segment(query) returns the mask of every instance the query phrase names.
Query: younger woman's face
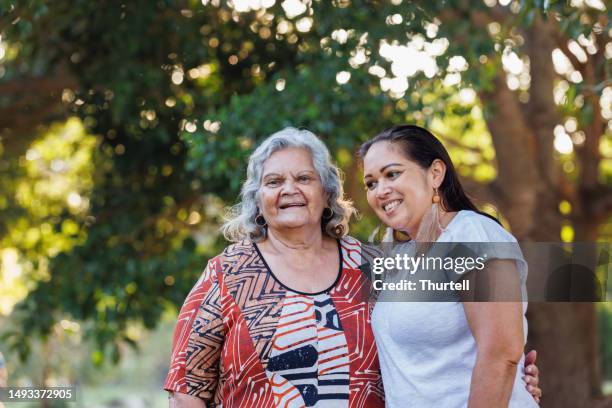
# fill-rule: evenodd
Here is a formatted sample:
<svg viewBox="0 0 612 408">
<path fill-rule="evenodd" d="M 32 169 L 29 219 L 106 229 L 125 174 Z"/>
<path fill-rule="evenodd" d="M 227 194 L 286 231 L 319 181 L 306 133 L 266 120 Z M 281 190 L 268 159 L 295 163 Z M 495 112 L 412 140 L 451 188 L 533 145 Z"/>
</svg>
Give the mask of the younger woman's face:
<svg viewBox="0 0 612 408">
<path fill-rule="evenodd" d="M 426 213 L 431 208 L 434 189 L 442 183 L 438 176 L 429 169 L 424 169 L 404 155 L 399 145 L 384 141 L 375 143 L 371 146 L 364 158 L 364 181 L 366 188 L 368 203 L 382 222 L 392 228 L 415 236 L 421 221 Z"/>
</svg>

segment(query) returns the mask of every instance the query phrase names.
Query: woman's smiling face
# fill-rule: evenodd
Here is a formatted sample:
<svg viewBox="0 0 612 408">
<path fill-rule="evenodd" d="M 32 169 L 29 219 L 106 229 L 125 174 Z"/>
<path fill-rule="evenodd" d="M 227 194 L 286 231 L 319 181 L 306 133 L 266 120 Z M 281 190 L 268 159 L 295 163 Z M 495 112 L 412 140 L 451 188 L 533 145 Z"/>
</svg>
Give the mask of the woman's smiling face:
<svg viewBox="0 0 612 408">
<path fill-rule="evenodd" d="M 310 152 L 303 148 L 288 147 L 275 152 L 264 162 L 262 176 L 260 195 L 260 210 L 268 225 L 273 230 L 277 230 L 299 228 L 307 226 L 315 226 L 320 229 L 322 212 L 326 204 L 326 196 L 319 176 L 313 164 Z"/>
<path fill-rule="evenodd" d="M 414 237 L 422 219 L 431 206 L 435 183 L 433 174 L 406 157 L 398 144 L 382 141 L 372 145 L 363 159 L 364 169 L 364 181 L 366 188 L 368 203 L 382 222 L 393 229 L 406 232 Z"/>
</svg>

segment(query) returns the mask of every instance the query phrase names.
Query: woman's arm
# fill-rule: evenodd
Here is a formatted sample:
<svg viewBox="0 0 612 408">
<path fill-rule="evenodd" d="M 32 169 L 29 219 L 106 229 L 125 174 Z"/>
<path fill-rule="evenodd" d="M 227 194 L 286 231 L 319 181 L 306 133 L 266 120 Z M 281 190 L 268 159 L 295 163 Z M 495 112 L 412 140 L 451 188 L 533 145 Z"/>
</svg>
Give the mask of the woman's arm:
<svg viewBox="0 0 612 408">
<path fill-rule="evenodd" d="M 172 355 L 170 369 L 163 387 L 170 392 L 169 401 L 170 407 L 206 407 L 206 401 L 212 400 L 217 385 L 219 374 L 219 360 L 223 344 L 224 337 L 220 296 L 220 288 L 217 279 L 217 271 L 219 267 L 219 258 L 213 258 L 208 264 L 204 272 L 187 297 L 179 313 L 173 339 Z"/>
<path fill-rule="evenodd" d="M 512 391 L 518 364 L 522 356 L 524 344 L 523 329 L 523 317 L 522 304 L 518 302 L 463 302 L 468 323 L 475 338 L 477 349 L 477 357 L 475 366 L 472 374 L 468 408 L 484 408 L 507 407 Z M 508 260 L 493 260 L 486 263 L 487 274 L 494 280 L 496 288 L 503 287 L 505 293 L 516 292 L 520 294 L 520 286 L 514 261 Z"/>
<path fill-rule="evenodd" d="M 175 392 L 169 394 L 169 408 L 206 408 L 206 404 L 202 399 L 185 394 Z"/>
</svg>

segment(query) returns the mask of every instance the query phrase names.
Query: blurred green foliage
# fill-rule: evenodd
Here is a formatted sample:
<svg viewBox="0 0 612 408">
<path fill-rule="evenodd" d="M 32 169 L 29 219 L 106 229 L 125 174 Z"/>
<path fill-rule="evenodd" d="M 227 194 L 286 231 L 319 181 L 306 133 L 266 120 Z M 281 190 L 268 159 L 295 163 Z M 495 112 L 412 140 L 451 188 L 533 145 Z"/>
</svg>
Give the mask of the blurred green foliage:
<svg viewBox="0 0 612 408">
<path fill-rule="evenodd" d="M 160 388 L 167 372 L 171 349 L 171 335 L 175 322 L 175 316 L 170 312 L 163 316 L 156 329 L 150 331 L 145 329 L 140 325 L 130 325 L 130 334 L 139 341 L 139 349 L 133 349 L 127 345 L 121 346 L 122 359 L 118 365 L 108 359 L 102 363 L 95 362 L 88 356 L 97 354 L 97 345 L 83 336 L 86 329 L 75 322 L 62 321 L 48 341 L 32 339 L 32 354 L 38 357 L 21 363 L 9 352 L 4 351 L 7 362 L 9 386 L 28 386 L 45 383 L 42 378 L 46 376 L 47 383 L 56 386 L 72 385 L 77 387 L 77 403 L 58 403 L 52 407 L 88 407 L 129 406 L 168 407 L 167 394 Z M 41 407 L 40 402 L 18 404 L 24 408 Z M 0 317 L 0 325 L 5 322 Z M 15 404 L 8 404 L 9 408 Z"/>
<path fill-rule="evenodd" d="M 487 29 L 475 26 L 468 16 L 479 12 L 485 16 L 493 10 L 483 2 L 458 0 L 434 2 L 315 1 L 299 13 L 280 1 L 265 9 L 239 11 L 229 3 L 214 1 L 171 0 L 118 2 L 0 0 L 0 31 L 5 52 L 0 62 L 1 84 L 32 82 L 27 95 L 0 94 L 0 112 L 4 113 L 0 154 L 0 238 L 3 247 L 17 249 L 29 294 L 13 311 L 4 340 L 25 358 L 30 352 L 30 337 L 46 338 L 63 318 L 90 322 L 83 326 L 84 335 L 98 344 L 91 358 L 99 364 L 108 357 L 118 361 L 122 344 L 137 344 L 128 327 L 136 322 L 153 329 L 165 309 L 179 306 L 207 260 L 224 245 L 216 232 L 226 205 L 234 203 L 244 176 L 245 162 L 253 147 L 263 138 L 287 125 L 305 126 L 322 137 L 347 173 L 347 189 L 355 196 L 359 182 L 353 153 L 357 145 L 391 124 L 409 122 L 428 124 L 445 138 L 462 174 L 482 182 L 495 178 L 494 151 L 483 119 L 497 107 L 481 105 L 476 97 L 458 98 L 459 89 L 469 88 L 475 93 L 491 89 L 493 77 L 501 70 L 504 51 L 522 48 L 517 27 L 530 25 L 536 14 L 559 13 L 564 30 L 574 38 L 593 28 L 587 17 L 598 12 L 590 9 L 575 10 L 563 2 L 523 1 L 501 9 L 508 15 L 504 25 Z M 404 64 L 395 64 L 379 52 L 382 45 L 397 46 L 410 41 L 430 53 L 434 69 L 416 68 L 405 84 L 383 82 L 393 72 L 412 69 L 414 54 L 403 55 Z M 571 93 L 579 84 L 571 84 L 567 92 L 566 114 L 588 121 L 588 111 L 577 108 Z M 366 215 L 352 230 L 364 239 L 377 223 Z M 9 115 L 20 96 L 25 120 L 11 122 Z"/>
</svg>

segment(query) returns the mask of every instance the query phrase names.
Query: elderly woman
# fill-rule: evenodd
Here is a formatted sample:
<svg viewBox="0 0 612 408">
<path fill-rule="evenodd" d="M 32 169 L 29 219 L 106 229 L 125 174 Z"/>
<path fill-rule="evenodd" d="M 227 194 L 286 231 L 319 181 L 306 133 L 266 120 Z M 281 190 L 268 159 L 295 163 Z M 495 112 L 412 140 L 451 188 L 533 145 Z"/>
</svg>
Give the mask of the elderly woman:
<svg viewBox="0 0 612 408">
<path fill-rule="evenodd" d="M 360 243 L 346 236 L 349 219 L 354 210 L 350 202 L 344 200 L 338 169 L 331 163 L 329 152 L 322 142 L 309 131 L 287 128 L 269 137 L 251 155 L 241 195 L 241 202 L 223 228 L 224 236 L 235 243 L 209 262 L 205 272 L 188 297 L 180 313 L 173 345 L 173 360 L 164 388 L 172 393 L 171 406 L 269 407 L 384 407 L 378 358 L 371 328 L 368 303 L 369 283 L 360 270 Z"/>
</svg>

